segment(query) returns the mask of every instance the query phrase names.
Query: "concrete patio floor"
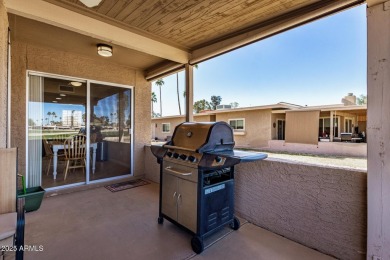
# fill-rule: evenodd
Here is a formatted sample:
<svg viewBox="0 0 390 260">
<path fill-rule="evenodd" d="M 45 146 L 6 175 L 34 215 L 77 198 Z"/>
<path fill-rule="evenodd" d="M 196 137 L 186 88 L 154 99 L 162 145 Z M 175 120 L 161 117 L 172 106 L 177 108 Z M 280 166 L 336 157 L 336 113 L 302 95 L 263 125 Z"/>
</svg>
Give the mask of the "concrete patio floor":
<svg viewBox="0 0 390 260">
<path fill-rule="evenodd" d="M 301 245 L 244 221 L 239 230 L 230 232 L 216 242 L 201 254 L 197 255 L 192 251 L 190 243 L 191 235 L 165 220 L 162 226 L 157 224 L 158 208 L 158 184 L 152 183 L 148 185 L 113 193 L 102 187 L 61 195 L 45 198 L 40 209 L 26 214 L 25 245 L 44 246 L 42 251 L 31 251 L 25 252 L 25 260 L 36 259 L 42 260 L 63 259 L 193 259 L 197 260 L 204 259 L 332 259 L 333 258 Z"/>
</svg>

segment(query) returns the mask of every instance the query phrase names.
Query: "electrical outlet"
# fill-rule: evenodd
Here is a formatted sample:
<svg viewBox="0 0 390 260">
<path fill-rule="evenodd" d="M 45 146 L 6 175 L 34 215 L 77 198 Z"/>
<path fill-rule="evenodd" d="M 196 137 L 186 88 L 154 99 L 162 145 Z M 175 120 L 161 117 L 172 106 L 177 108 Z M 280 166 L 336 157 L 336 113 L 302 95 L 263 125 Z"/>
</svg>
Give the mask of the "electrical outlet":
<svg viewBox="0 0 390 260">
<path fill-rule="evenodd" d="M 372 260 L 382 260 L 382 258 L 378 256 L 372 256 Z"/>
</svg>

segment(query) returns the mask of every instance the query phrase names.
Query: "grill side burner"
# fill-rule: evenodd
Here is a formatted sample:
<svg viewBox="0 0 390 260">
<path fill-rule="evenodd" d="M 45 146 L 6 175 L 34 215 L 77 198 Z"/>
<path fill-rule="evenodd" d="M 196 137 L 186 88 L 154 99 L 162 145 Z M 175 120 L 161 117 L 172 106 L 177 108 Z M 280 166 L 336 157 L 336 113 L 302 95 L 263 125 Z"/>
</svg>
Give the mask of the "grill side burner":
<svg viewBox="0 0 390 260">
<path fill-rule="evenodd" d="M 230 126 L 224 122 L 208 122 L 204 123 L 182 123 L 175 128 L 171 141 L 162 146 L 152 146 L 151 150 L 157 158 L 160 165 L 160 198 L 158 223 L 162 225 L 164 218 L 194 234 L 191 243 L 194 252 L 201 253 L 204 249 L 203 239 L 226 225 L 230 225 L 236 231 L 240 225 L 239 221 L 234 215 L 234 165 L 243 162 L 265 159 L 268 155 L 261 153 L 252 153 L 233 150 L 234 145 L 233 132 Z"/>
</svg>

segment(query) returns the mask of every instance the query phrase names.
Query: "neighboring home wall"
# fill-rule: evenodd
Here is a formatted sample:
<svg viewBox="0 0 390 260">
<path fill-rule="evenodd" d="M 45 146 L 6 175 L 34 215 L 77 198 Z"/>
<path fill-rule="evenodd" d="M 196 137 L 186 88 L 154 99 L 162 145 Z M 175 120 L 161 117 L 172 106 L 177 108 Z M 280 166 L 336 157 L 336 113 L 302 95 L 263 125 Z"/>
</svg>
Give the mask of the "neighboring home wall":
<svg viewBox="0 0 390 260">
<path fill-rule="evenodd" d="M 324 155 L 361 157 L 363 158 L 367 157 L 367 143 L 336 142 L 317 142 L 319 143 L 314 145 L 312 144 L 288 143 L 282 140 L 271 140 L 268 142 L 270 146 L 266 148 L 267 151 L 274 152 L 289 152 L 294 153 L 313 154 Z"/>
<path fill-rule="evenodd" d="M 359 132 L 363 132 L 363 130 L 366 134 L 367 132 L 367 116 L 359 116 L 357 117 Z"/>
<path fill-rule="evenodd" d="M 167 136 L 172 136 L 176 126 L 184 122 L 185 122 L 185 116 L 170 116 L 166 117 L 158 118 L 153 118 L 151 122 L 153 123 L 151 125 L 152 127 L 152 139 L 158 138 L 156 139 L 160 140 L 166 140 Z M 209 115 L 205 114 L 207 115 L 194 115 L 194 121 L 197 122 L 210 122 L 215 121 L 214 117 L 216 116 L 212 115 Z M 167 133 L 163 133 L 162 129 L 163 129 L 162 125 L 165 123 L 170 123 L 170 132 Z"/>
<path fill-rule="evenodd" d="M 278 120 L 285 120 L 285 114 L 272 114 L 271 117 L 271 139 L 274 140 L 278 140 Z M 275 123 L 275 128 L 274 126 Z"/>
<path fill-rule="evenodd" d="M 8 43 L 8 22 L 7 13 L 4 4 L 4 0 L 0 0 L 0 123 L 1 121 L 0 128 L 0 148 L 6 148 L 7 130 L 6 132 L 7 124 L 7 72 L 8 74 L 7 65 L 7 53 Z"/>
<path fill-rule="evenodd" d="M 173 117 L 153 118 L 152 121 L 152 127 L 154 127 L 154 136 L 151 138 L 153 139 L 157 138 L 159 140 L 166 140 L 167 136 L 172 136 L 175 128 L 177 125 L 185 121 L 185 117 L 183 116 L 178 116 L 177 117 Z M 169 133 L 163 132 L 163 124 L 165 123 L 169 123 L 170 125 L 170 129 Z"/>
<path fill-rule="evenodd" d="M 198 115 L 194 115 L 194 120 L 197 122 L 212 122 L 216 120 L 214 119 L 213 121 L 213 115 L 206 115 L 196 114 Z"/>
<path fill-rule="evenodd" d="M 320 111 L 286 111 L 286 132 L 285 141 L 289 143 L 315 144 L 319 143 L 318 142 L 318 138 L 319 120 Z"/>
<path fill-rule="evenodd" d="M 307 165 L 268 159 L 263 161 L 248 163 L 243 163 L 236 166 L 235 182 L 235 208 L 239 215 L 250 222 L 302 244 L 341 259 L 365 259 L 366 248 L 367 222 L 367 173 L 363 171 Z"/>
<path fill-rule="evenodd" d="M 352 119 L 353 121 L 354 127 L 357 123 L 357 116 L 356 116 L 353 114 L 341 112 L 336 112 L 335 116 L 339 116 L 340 120 L 339 119 L 340 124 L 339 129 L 340 127 L 340 133 L 348 132 L 347 131 L 347 129 L 345 127 L 345 120 L 348 119 Z M 354 130 L 353 128 L 352 130 Z"/>
<path fill-rule="evenodd" d="M 245 128 L 244 135 L 239 135 L 235 134 L 234 138 L 236 143 L 236 146 L 241 147 L 248 147 L 257 148 L 264 147 L 268 146 L 268 142 L 271 138 L 271 109 L 262 109 L 264 110 L 242 111 L 231 111 L 223 113 L 216 113 L 216 121 L 223 121 L 227 122 L 231 119 L 245 119 Z"/>
<path fill-rule="evenodd" d="M 17 41 L 14 41 L 12 45 L 12 133 L 11 141 L 12 146 L 19 147 L 18 160 L 20 173 L 25 174 L 26 112 L 26 70 L 31 70 L 56 74 L 83 78 L 134 86 L 134 149 L 134 174 L 139 176 L 144 174 L 143 152 L 145 144 L 150 142 L 150 121 L 151 115 L 150 98 L 151 92 L 150 83 L 144 79 L 143 72 L 109 62 L 109 59 L 103 58 L 99 61 L 90 59 L 79 55 L 68 52 L 64 52 Z"/>
</svg>

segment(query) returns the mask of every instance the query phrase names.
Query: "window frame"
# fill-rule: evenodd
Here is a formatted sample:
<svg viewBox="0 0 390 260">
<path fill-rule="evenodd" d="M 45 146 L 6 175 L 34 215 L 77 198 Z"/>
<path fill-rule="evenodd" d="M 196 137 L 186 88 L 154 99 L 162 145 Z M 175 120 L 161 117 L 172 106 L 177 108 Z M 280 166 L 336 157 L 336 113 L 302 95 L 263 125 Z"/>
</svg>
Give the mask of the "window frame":
<svg viewBox="0 0 390 260">
<path fill-rule="evenodd" d="M 245 118 L 234 118 L 232 119 L 228 119 L 228 123 L 232 128 L 234 132 L 244 132 L 246 130 L 245 123 Z M 232 127 L 230 123 L 232 122 L 230 121 L 236 121 L 236 122 L 240 120 L 244 121 L 243 122 L 243 129 L 236 129 Z"/>
<path fill-rule="evenodd" d="M 172 124 L 168 123 L 164 123 L 160 124 L 162 125 L 162 133 L 170 133 L 171 131 L 170 132 L 171 127 L 169 126 Z M 168 125 L 168 131 L 164 131 L 164 125 Z"/>
<path fill-rule="evenodd" d="M 354 133 L 354 118 L 352 117 L 344 117 L 344 132 L 349 133 Z M 348 123 L 348 127 L 347 125 Z M 347 129 L 348 128 L 350 129 Z"/>
<path fill-rule="evenodd" d="M 334 124 L 334 128 L 337 128 L 337 133 L 333 132 L 333 137 L 340 137 L 340 132 L 341 134 L 340 127 L 340 123 L 341 119 L 340 116 L 334 116 L 333 119 L 333 120 L 337 121 L 333 123 L 338 123 L 336 127 L 335 124 Z M 325 119 L 329 119 L 329 122 L 331 117 L 329 116 L 322 116 L 324 117 L 319 117 L 319 126 L 318 131 L 322 128 L 324 131 L 325 127 Z M 320 124 L 321 118 L 323 121 L 323 122 L 322 126 Z M 321 137 L 321 135 L 319 132 L 319 137 Z"/>
</svg>

